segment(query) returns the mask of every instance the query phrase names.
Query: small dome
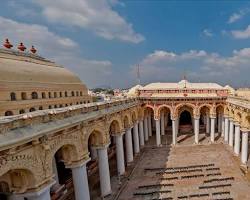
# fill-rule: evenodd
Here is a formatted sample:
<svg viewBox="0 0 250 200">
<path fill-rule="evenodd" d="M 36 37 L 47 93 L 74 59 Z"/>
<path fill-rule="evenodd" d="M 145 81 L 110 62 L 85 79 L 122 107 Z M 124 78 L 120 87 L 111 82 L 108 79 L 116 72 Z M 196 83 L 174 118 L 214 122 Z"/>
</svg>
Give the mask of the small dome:
<svg viewBox="0 0 250 200">
<path fill-rule="evenodd" d="M 128 93 L 127 94 L 128 97 L 136 97 L 137 95 L 137 91 L 141 88 L 143 87 L 141 85 L 137 85 L 129 89 Z"/>
</svg>

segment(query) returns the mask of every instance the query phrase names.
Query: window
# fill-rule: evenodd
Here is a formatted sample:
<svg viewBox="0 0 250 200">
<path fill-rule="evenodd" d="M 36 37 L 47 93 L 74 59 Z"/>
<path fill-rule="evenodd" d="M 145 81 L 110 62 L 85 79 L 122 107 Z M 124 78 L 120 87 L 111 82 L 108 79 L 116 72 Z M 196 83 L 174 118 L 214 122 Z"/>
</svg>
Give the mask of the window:
<svg viewBox="0 0 250 200">
<path fill-rule="evenodd" d="M 22 108 L 19 112 L 19 114 L 21 114 L 25 113 L 25 110 L 23 109 Z"/>
<path fill-rule="evenodd" d="M 57 108 L 57 105 L 54 105 L 54 108 Z"/>
<path fill-rule="evenodd" d="M 28 111 L 33 112 L 37 110 L 34 108 L 30 108 L 30 110 Z"/>
<path fill-rule="evenodd" d="M 76 102 L 77 106 L 79 103 L 80 102 Z"/>
<path fill-rule="evenodd" d="M 42 92 L 42 97 L 43 99 L 47 97 L 46 96 L 45 92 Z"/>
<path fill-rule="evenodd" d="M 71 96 L 75 96 L 75 94 L 73 90 L 71 93 Z"/>
<path fill-rule="evenodd" d="M 49 105 L 49 109 L 53 108 L 51 107 L 53 106 Z"/>
<path fill-rule="evenodd" d="M 21 98 L 22 100 L 26 100 L 27 98 L 27 94 L 24 92 L 21 93 Z"/>
<path fill-rule="evenodd" d="M 38 99 L 38 95 L 37 92 L 32 92 L 31 96 L 33 100 L 34 99 Z"/>
<path fill-rule="evenodd" d="M 68 95 L 66 90 L 65 93 L 65 97 L 69 96 Z"/>
<path fill-rule="evenodd" d="M 59 107 L 62 108 L 63 106 L 61 103 Z"/>
<path fill-rule="evenodd" d="M 89 103 L 90 103 L 89 99 L 88 102 Z"/>
<path fill-rule="evenodd" d="M 58 93 L 60 94 L 60 97 L 62 97 L 62 92 Z"/>
<path fill-rule="evenodd" d="M 58 93 L 54 92 L 54 98 L 57 98 L 57 94 Z"/>
<path fill-rule="evenodd" d="M 11 111 L 6 111 L 5 114 L 5 116 L 12 116 L 13 114 L 13 112 Z"/>
<path fill-rule="evenodd" d="M 49 98 L 51 98 L 51 92 L 48 93 Z"/>
<path fill-rule="evenodd" d="M 65 104 L 66 107 L 68 107 L 68 104 Z"/>
<path fill-rule="evenodd" d="M 16 99 L 16 94 L 13 92 L 11 92 L 10 95 L 11 101 L 15 101 Z"/>
<path fill-rule="evenodd" d="M 77 90 L 76 92 L 76 96 L 79 96 L 79 92 Z"/>
<path fill-rule="evenodd" d="M 82 91 L 80 91 L 80 96 L 82 96 Z"/>
<path fill-rule="evenodd" d="M 43 110 L 43 107 L 41 106 L 39 106 L 39 110 Z"/>
</svg>

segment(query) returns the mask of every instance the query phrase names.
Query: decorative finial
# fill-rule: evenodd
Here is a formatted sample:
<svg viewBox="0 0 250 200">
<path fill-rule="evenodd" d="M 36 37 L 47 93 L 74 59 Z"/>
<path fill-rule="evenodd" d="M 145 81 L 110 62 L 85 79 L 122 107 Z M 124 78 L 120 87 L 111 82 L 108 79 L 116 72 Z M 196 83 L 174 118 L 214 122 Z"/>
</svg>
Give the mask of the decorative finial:
<svg viewBox="0 0 250 200">
<path fill-rule="evenodd" d="M 23 45 L 22 41 L 17 48 L 21 51 L 25 51 L 26 49 L 27 48 Z"/>
<path fill-rule="evenodd" d="M 33 44 L 30 50 L 34 55 L 37 51 L 34 47 Z"/>
<path fill-rule="evenodd" d="M 5 38 L 5 43 L 3 45 L 5 48 L 10 49 L 14 46 L 8 41 L 10 40 L 6 39 Z"/>
</svg>

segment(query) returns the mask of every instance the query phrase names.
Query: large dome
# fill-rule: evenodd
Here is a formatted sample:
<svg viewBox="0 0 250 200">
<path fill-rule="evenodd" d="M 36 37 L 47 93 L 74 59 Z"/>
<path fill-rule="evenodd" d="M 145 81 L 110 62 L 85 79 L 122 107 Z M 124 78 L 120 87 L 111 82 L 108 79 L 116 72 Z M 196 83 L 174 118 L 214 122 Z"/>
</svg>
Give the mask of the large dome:
<svg viewBox="0 0 250 200">
<path fill-rule="evenodd" d="M 64 68 L 35 54 L 4 49 L 0 49 L 0 116 L 6 115 L 6 116 L 47 109 L 66 107 L 72 105 L 82 104 L 91 102 L 91 98 L 88 94 L 87 88 L 75 74 Z"/>
<path fill-rule="evenodd" d="M 34 82 L 43 83 L 73 83 L 82 84 L 79 78 L 75 75 L 66 69 L 42 58 L 37 56 L 25 55 L 23 53 L 19 53 L 12 51 L 0 50 L 0 81 L 17 82 L 29 82 L 36 83 Z"/>
</svg>

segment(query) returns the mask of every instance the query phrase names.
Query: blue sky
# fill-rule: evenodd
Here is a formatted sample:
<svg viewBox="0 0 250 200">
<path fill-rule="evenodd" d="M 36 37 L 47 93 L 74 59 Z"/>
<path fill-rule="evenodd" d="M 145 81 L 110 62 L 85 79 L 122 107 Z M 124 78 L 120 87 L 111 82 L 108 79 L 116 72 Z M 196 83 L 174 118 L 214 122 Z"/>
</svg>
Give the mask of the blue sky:
<svg viewBox="0 0 250 200">
<path fill-rule="evenodd" d="M 26 46 L 35 45 L 40 55 L 57 62 L 76 73 L 90 88 L 98 86 L 106 86 L 127 88 L 137 84 L 136 75 L 136 65 L 140 64 L 141 82 L 145 84 L 151 82 L 175 82 L 180 80 L 185 72 L 189 81 L 208 82 L 217 82 L 223 85 L 231 85 L 235 87 L 250 87 L 250 2 L 242 1 L 185 1 L 129 0 L 125 1 L 109 0 L 2 0 L 0 10 L 0 37 L 3 41 L 7 36 L 15 45 L 20 41 L 24 42 Z"/>
</svg>

